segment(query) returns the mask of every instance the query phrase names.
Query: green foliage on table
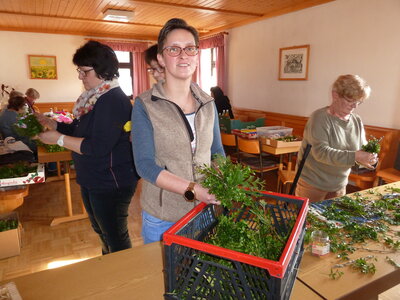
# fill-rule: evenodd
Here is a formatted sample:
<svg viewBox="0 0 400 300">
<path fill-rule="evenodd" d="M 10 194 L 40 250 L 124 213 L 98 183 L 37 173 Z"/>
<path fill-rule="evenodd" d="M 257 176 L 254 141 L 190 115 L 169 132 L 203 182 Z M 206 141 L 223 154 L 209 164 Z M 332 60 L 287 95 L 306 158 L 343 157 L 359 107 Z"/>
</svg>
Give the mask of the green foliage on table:
<svg viewBox="0 0 400 300">
<path fill-rule="evenodd" d="M 254 173 L 249 167 L 238 164 L 233 164 L 230 159 L 221 156 L 217 156 L 214 161 L 213 166 L 204 166 L 198 170 L 204 175 L 202 183 L 203 186 L 209 189 L 210 193 L 215 195 L 227 212 L 218 216 L 218 223 L 212 236 L 204 242 L 228 249 L 256 256 L 273 260 L 278 260 L 287 241 L 288 235 L 281 235 L 276 232 L 269 210 L 263 200 L 258 201 L 254 198 L 263 187 L 263 183 Z M 237 221 L 238 214 L 244 210 L 249 210 L 254 216 L 250 222 L 244 219 Z M 225 264 L 224 260 L 217 260 L 218 263 Z M 210 255 L 205 258 L 215 261 Z"/>
<path fill-rule="evenodd" d="M 47 152 L 57 152 L 66 151 L 66 148 L 60 146 L 56 144 L 46 144 L 40 141 L 37 141 L 37 145 L 40 146 L 44 147 Z"/>
<path fill-rule="evenodd" d="M 288 142 L 298 141 L 298 138 L 296 136 L 292 135 L 288 135 L 288 136 L 281 137 L 276 139 L 277 141 L 281 141 Z"/>
<path fill-rule="evenodd" d="M 15 130 L 20 136 L 24 136 L 32 138 L 42 132 L 43 132 L 44 129 L 35 116 L 35 115 L 29 113 L 27 114 L 20 115 L 17 119 L 17 121 L 14 125 Z"/>
<path fill-rule="evenodd" d="M 381 148 L 380 143 L 383 138 L 384 137 L 382 137 L 378 139 L 372 136 L 371 135 L 371 139 L 367 141 L 369 142 L 367 144 L 362 146 L 362 150 L 371 153 L 379 153 Z"/>
<path fill-rule="evenodd" d="M 16 229 L 18 226 L 18 220 L 12 219 L 3 219 L 5 220 L 0 220 L 0 232 Z"/>
<path fill-rule="evenodd" d="M 335 253 L 340 261 L 348 261 L 345 263 L 333 266 L 339 268 L 347 266 L 364 274 L 373 274 L 376 270 L 375 265 L 371 262 L 367 262 L 366 259 L 375 259 L 372 255 L 365 258 L 357 258 L 350 261 L 349 256 L 357 250 L 385 253 L 392 253 L 400 250 L 400 234 L 390 225 L 400 226 L 400 197 L 385 198 L 380 194 L 376 194 L 371 190 L 369 194 L 374 194 L 379 198 L 376 200 L 372 200 L 367 196 L 363 196 L 359 193 L 355 193 L 352 197 L 346 196 L 334 199 L 330 205 L 325 207 L 325 211 L 321 214 L 327 221 L 323 220 L 312 213 L 308 213 L 307 220 L 308 225 L 307 236 L 314 230 L 323 230 L 329 235 L 330 241 L 331 251 Z M 370 249 L 366 246 L 369 241 L 374 241 L 385 246 L 382 250 Z M 400 189 L 394 188 L 387 188 L 388 193 L 399 193 Z M 340 277 L 338 273 L 331 271 L 329 277 L 336 279 Z M 357 218 L 361 218 L 368 220 L 367 222 L 357 222 Z M 340 222 L 342 226 L 337 226 L 331 221 Z"/>
<path fill-rule="evenodd" d="M 218 154 L 213 161 L 213 165 L 217 167 L 209 166 L 204 166 L 198 169 L 199 172 L 204 175 L 202 182 L 202 186 L 206 187 L 221 203 L 223 207 L 232 208 L 234 203 L 243 203 L 244 205 L 251 206 L 253 202 L 252 196 L 256 195 L 258 191 L 263 189 L 263 183 L 248 166 L 244 166 L 240 164 L 235 164 L 231 162 L 229 158 L 226 158 Z"/>
<path fill-rule="evenodd" d="M 0 179 L 11 178 L 22 177 L 28 175 L 29 173 L 36 172 L 37 168 L 37 166 L 31 166 L 26 162 L 24 162 L 20 161 L 22 162 L 17 162 L 11 165 L 5 165 L 0 167 Z"/>
</svg>

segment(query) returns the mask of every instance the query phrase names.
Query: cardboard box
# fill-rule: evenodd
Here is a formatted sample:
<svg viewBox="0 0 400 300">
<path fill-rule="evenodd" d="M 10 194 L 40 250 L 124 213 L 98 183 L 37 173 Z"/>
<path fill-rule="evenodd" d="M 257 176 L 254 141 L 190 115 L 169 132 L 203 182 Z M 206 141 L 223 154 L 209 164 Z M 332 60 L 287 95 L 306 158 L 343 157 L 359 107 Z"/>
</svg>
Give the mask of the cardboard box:
<svg viewBox="0 0 400 300">
<path fill-rule="evenodd" d="M 44 164 L 40 163 L 38 164 L 37 165 L 37 171 L 35 172 L 30 173 L 26 176 L 22 177 L 10 178 L 0 179 L 0 187 L 12 186 L 30 184 L 38 183 L 42 183 L 45 182 L 45 177 Z"/>
<path fill-rule="evenodd" d="M 301 140 L 289 142 L 279 140 L 268 138 L 262 138 L 262 143 L 276 148 L 293 147 L 300 147 L 302 142 Z"/>
<path fill-rule="evenodd" d="M 20 254 L 20 248 L 21 244 L 20 235 L 20 223 L 16 229 L 14 229 L 0 232 L 0 259 L 2 259 L 18 255 Z M 17 220 L 18 222 L 18 216 L 16 212 L 12 212 L 10 213 L 0 214 L 0 220 L 4 220 L 8 219 Z"/>
</svg>

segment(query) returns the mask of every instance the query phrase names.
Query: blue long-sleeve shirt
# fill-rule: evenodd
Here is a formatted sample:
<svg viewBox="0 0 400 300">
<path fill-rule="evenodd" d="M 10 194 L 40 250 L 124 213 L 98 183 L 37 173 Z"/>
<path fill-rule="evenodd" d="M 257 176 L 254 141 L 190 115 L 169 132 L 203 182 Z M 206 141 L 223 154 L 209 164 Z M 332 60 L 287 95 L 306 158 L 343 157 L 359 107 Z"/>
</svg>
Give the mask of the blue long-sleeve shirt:
<svg viewBox="0 0 400 300">
<path fill-rule="evenodd" d="M 135 102 L 132 112 L 132 138 L 133 148 L 132 146 L 137 171 L 141 177 L 154 184 L 156 181 L 159 174 L 165 169 L 155 163 L 155 148 L 153 136 L 153 127 L 144 108 L 140 100 Z M 225 155 L 221 139 L 218 118 L 218 114 L 215 107 L 215 114 L 213 132 L 213 141 L 211 149 L 211 155 L 218 154 Z"/>
</svg>

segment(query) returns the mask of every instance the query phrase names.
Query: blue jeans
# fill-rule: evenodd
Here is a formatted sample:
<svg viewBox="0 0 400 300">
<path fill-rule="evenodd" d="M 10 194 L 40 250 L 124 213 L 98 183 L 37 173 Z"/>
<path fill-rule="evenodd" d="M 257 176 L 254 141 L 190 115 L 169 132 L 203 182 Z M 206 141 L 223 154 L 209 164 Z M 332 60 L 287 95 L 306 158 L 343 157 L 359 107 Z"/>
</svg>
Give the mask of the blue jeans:
<svg viewBox="0 0 400 300">
<path fill-rule="evenodd" d="M 144 244 L 160 241 L 162 240 L 162 236 L 164 232 L 168 230 L 171 226 L 175 224 L 174 222 L 164 221 L 153 216 L 146 212 L 147 211 L 142 210 L 142 235 L 144 242 Z"/>
<path fill-rule="evenodd" d="M 102 253 L 106 254 L 130 248 L 132 247 L 127 226 L 128 208 L 135 190 L 136 186 L 124 187 L 124 188 L 108 190 L 100 189 L 89 189 L 81 186 L 81 193 L 84 205 L 88 214 L 93 230 L 99 235 L 102 246 Z"/>
</svg>

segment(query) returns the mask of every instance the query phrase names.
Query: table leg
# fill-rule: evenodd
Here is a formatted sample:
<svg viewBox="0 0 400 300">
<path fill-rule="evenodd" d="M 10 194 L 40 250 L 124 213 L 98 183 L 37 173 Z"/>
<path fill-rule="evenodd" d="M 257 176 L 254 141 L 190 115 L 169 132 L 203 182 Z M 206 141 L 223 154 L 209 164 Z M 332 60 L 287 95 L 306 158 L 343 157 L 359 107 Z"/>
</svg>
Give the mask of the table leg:
<svg viewBox="0 0 400 300">
<path fill-rule="evenodd" d="M 75 215 L 73 214 L 72 205 L 71 193 L 70 184 L 69 163 L 67 160 L 64 164 L 65 171 L 64 176 L 65 183 L 66 199 L 67 208 L 68 212 L 68 216 L 55 218 L 53 220 L 51 223 L 51 227 L 59 224 L 62 223 L 78 220 L 83 219 L 88 217 L 83 205 L 82 206 L 82 214 Z"/>
</svg>

